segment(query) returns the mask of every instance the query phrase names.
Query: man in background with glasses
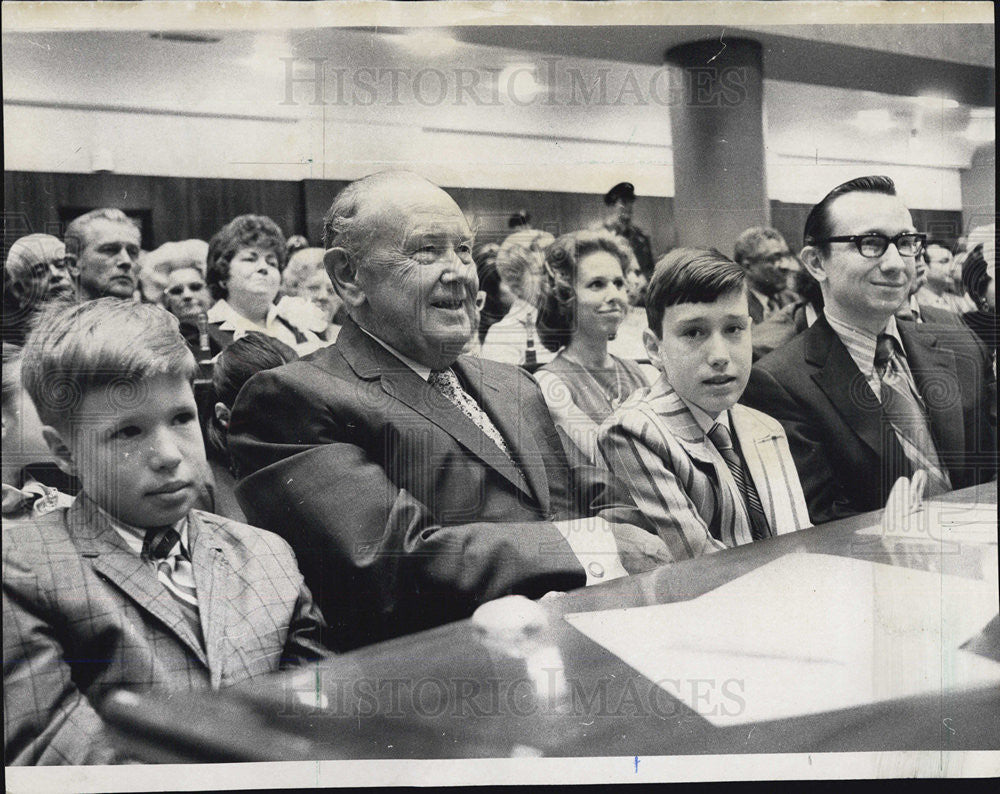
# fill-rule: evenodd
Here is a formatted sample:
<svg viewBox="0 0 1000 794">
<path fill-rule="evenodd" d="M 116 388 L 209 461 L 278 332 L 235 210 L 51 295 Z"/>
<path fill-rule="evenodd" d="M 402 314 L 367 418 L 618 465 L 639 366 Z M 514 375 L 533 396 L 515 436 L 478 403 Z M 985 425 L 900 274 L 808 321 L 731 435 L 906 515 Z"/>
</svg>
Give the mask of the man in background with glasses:
<svg viewBox="0 0 1000 794">
<path fill-rule="evenodd" d="M 801 262 L 821 286 L 825 313 L 810 328 L 757 362 L 742 401 L 779 419 L 785 428 L 814 524 L 883 507 L 893 482 L 922 468 L 928 473 L 928 496 L 990 480 L 996 473 L 996 384 L 987 353 L 978 340 L 962 329 L 896 321 L 894 313 L 910 294 L 917 259 L 927 239 L 914 228 L 910 214 L 887 176 L 858 177 L 837 187 L 812 209 L 806 221 Z"/>
</svg>

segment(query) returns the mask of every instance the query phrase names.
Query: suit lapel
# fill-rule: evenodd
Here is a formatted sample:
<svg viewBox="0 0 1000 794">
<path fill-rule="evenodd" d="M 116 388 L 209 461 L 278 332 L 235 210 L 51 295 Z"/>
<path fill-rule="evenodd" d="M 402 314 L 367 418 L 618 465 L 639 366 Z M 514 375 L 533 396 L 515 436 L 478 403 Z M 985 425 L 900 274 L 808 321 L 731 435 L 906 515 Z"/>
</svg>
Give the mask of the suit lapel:
<svg viewBox="0 0 1000 794">
<path fill-rule="evenodd" d="M 208 662 L 203 648 L 182 614 L 174 598 L 159 580 L 153 568 L 132 551 L 91 501 L 82 496 L 76 500 L 67 513 L 68 529 L 82 556 L 91 558 L 94 569 L 121 591 L 139 607 L 156 618 L 175 634 L 204 665 Z"/>
<path fill-rule="evenodd" d="M 477 426 L 446 398 L 431 387 L 409 367 L 363 331 L 349 319 L 339 334 L 336 346 L 359 377 L 368 380 L 380 379 L 382 390 L 421 415 L 490 467 L 497 471 L 513 485 L 530 496 L 523 480 L 514 466 Z M 454 368 L 465 381 L 473 397 L 485 397 L 486 392 L 499 391 L 500 385 L 485 376 L 482 370 L 456 362 Z M 518 416 L 497 410 L 502 400 L 486 400 L 495 411 L 491 418 L 511 448 L 515 438 L 519 446 L 524 440 L 518 432 Z M 547 484 L 541 492 L 541 483 L 546 478 L 532 467 L 524 466 L 525 475 L 539 499 L 544 495 L 547 502 Z M 474 393 L 482 382 L 482 394 Z"/>
<path fill-rule="evenodd" d="M 531 428 L 525 423 L 521 414 L 519 399 L 504 399 L 505 388 L 509 391 L 511 384 L 503 379 L 497 370 L 486 370 L 471 358 L 462 355 L 455 363 L 454 368 L 467 386 L 469 392 L 488 415 L 507 443 L 509 450 L 516 460 L 524 477 L 523 481 L 513 465 L 502 454 L 487 462 L 501 473 L 509 481 L 523 491 L 525 480 L 541 506 L 547 511 L 549 502 L 548 481 L 542 461 L 542 454 Z M 463 416 L 479 437 L 483 433 Z"/>
<path fill-rule="evenodd" d="M 947 450 L 957 456 L 965 452 L 965 441 L 963 419 L 958 391 L 959 381 L 954 353 L 939 346 L 937 336 L 923 328 L 905 323 L 898 323 L 897 327 L 903 342 L 909 367 L 918 391 L 924 400 L 930 422 L 932 435 L 939 450 Z M 951 385 L 955 387 L 947 389 L 949 399 L 928 399 L 930 393 Z"/>
<path fill-rule="evenodd" d="M 807 331 L 806 362 L 820 368 L 812 374 L 813 380 L 824 392 L 844 419 L 844 424 L 878 455 L 883 455 L 883 423 L 880 403 L 847 350 L 824 318 L 823 316 Z"/>
<path fill-rule="evenodd" d="M 205 531 L 200 518 L 193 512 L 189 515 L 188 540 L 191 551 L 193 573 L 198 594 L 200 623 L 205 641 L 211 686 L 214 690 L 220 687 L 226 659 L 224 642 L 225 630 L 229 624 L 230 611 L 236 608 L 225 591 L 225 584 L 228 579 L 228 563 L 218 544 L 212 542 L 212 535 Z"/>
</svg>

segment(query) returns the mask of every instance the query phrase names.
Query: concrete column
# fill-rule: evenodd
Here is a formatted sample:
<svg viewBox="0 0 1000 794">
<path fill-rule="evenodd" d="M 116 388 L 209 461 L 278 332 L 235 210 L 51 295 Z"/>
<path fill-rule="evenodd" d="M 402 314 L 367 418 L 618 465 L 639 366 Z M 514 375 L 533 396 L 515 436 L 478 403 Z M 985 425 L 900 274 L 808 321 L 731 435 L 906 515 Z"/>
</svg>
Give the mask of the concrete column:
<svg viewBox="0 0 1000 794">
<path fill-rule="evenodd" d="M 714 247 L 731 256 L 735 240 L 746 227 L 770 224 L 770 211 L 766 186 L 762 101 L 762 52 L 760 43 L 746 38 L 690 42 L 670 49 L 665 55 L 677 99 L 670 108 L 675 183 L 674 214 L 679 246 Z"/>
</svg>

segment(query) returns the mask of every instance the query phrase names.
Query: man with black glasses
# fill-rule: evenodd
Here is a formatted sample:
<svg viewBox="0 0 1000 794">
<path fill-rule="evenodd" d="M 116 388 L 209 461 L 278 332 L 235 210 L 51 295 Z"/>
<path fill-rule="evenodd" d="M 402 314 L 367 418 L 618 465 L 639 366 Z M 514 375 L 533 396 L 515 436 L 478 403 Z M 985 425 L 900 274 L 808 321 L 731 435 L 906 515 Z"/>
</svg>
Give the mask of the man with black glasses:
<svg viewBox="0 0 1000 794">
<path fill-rule="evenodd" d="M 926 237 L 915 230 L 910 214 L 887 176 L 868 176 L 839 185 L 812 209 L 806 221 L 801 261 L 820 284 L 825 305 L 824 316 L 784 346 L 765 356 L 755 366 L 742 401 L 779 419 L 785 428 L 814 524 L 882 507 L 896 478 L 926 470 L 929 496 L 990 480 L 996 473 L 996 384 L 988 356 L 979 341 L 962 329 L 897 322 L 893 314 L 908 296 Z"/>
</svg>

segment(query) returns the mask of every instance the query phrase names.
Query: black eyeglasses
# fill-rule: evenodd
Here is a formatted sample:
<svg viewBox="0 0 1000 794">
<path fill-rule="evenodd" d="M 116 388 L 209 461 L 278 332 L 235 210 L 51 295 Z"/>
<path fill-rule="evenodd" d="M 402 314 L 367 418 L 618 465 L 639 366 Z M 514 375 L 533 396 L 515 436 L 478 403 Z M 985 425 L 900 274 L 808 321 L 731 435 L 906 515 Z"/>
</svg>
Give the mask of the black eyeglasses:
<svg viewBox="0 0 1000 794">
<path fill-rule="evenodd" d="M 879 233 L 867 233 L 867 234 L 843 236 L 834 236 L 810 241 L 812 245 L 816 245 L 834 242 L 853 242 L 861 255 L 867 258 L 878 258 L 886 252 L 890 243 L 895 245 L 901 256 L 911 257 L 919 255 L 923 250 L 927 239 L 926 235 L 921 233 L 901 233 L 891 238 Z"/>
<path fill-rule="evenodd" d="M 181 284 L 173 286 L 166 290 L 166 294 L 176 297 L 182 295 L 186 289 L 194 293 L 199 292 L 205 288 L 205 284 L 202 282 L 195 282 L 188 284 Z"/>
</svg>

